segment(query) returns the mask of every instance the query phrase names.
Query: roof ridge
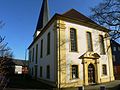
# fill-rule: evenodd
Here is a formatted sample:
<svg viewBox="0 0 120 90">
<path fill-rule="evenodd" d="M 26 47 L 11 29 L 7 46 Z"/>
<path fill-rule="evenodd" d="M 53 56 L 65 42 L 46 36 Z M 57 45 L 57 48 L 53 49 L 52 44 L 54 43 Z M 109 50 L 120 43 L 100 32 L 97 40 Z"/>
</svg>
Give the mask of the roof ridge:
<svg viewBox="0 0 120 90">
<path fill-rule="evenodd" d="M 62 14 L 63 15 L 67 13 L 72 10 L 73 10 L 77 11 L 73 8 L 70 9 Z"/>
<path fill-rule="evenodd" d="M 94 23 L 96 23 L 88 17 L 76 10 L 72 8 L 72 9 L 69 10 L 62 14 L 64 16 L 72 18 L 78 19 L 81 20 L 79 19 L 86 21 Z M 74 15 L 71 15 L 72 14 Z"/>
</svg>

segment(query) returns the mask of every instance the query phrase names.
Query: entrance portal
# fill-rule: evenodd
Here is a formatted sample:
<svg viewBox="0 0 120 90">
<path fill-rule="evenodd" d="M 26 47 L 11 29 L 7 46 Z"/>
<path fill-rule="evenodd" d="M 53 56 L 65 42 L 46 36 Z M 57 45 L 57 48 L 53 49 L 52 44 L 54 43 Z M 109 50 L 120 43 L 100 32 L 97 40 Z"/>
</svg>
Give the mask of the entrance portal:
<svg viewBox="0 0 120 90">
<path fill-rule="evenodd" d="M 88 69 L 88 83 L 91 84 L 95 83 L 95 69 L 93 64 L 89 64 Z"/>
</svg>

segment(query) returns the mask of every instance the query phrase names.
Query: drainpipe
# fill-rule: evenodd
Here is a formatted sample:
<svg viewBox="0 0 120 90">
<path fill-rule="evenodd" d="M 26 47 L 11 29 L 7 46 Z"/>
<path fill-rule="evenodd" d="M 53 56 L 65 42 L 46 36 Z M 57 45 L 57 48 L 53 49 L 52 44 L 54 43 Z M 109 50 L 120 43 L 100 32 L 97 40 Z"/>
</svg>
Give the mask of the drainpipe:
<svg viewBox="0 0 120 90">
<path fill-rule="evenodd" d="M 60 86 L 61 80 L 61 76 L 60 71 L 61 73 L 60 62 L 60 19 L 59 21 L 59 90 L 61 90 Z"/>
</svg>

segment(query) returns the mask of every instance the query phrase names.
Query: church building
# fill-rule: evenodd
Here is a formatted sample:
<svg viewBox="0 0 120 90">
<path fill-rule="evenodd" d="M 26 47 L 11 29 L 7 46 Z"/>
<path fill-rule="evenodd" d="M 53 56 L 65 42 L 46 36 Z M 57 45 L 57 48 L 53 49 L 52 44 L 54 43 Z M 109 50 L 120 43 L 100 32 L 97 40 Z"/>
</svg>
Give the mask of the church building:
<svg viewBox="0 0 120 90">
<path fill-rule="evenodd" d="M 112 56 L 110 44 L 110 38 L 105 38 L 108 34 L 109 30 L 97 24 L 93 21 L 79 12 L 74 9 L 70 9 L 70 10 L 62 14 L 56 14 L 50 19 L 49 20 L 49 15 L 48 0 L 43 0 L 43 1 L 40 13 L 33 40 L 30 46 L 28 47 L 29 51 L 29 64 L 30 74 L 32 77 L 45 83 L 56 87 L 59 88 L 73 87 L 77 87 L 85 85 L 97 84 L 107 82 L 113 81 L 114 79 L 113 69 Z"/>
</svg>

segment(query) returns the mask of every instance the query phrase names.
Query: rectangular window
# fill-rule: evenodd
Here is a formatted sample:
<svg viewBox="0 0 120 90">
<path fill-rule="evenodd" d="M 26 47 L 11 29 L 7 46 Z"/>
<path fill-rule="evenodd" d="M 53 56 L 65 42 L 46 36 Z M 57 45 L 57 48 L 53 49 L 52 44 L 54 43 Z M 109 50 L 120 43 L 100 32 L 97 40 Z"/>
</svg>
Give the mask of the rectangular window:
<svg viewBox="0 0 120 90">
<path fill-rule="evenodd" d="M 38 57 L 38 43 L 36 46 L 36 63 L 37 65 Z"/>
<path fill-rule="evenodd" d="M 116 51 L 116 47 L 113 47 L 113 50 Z"/>
<path fill-rule="evenodd" d="M 31 73 L 33 76 L 33 66 L 32 69 Z"/>
<path fill-rule="evenodd" d="M 41 41 L 41 45 L 40 52 L 41 50 L 40 55 L 41 59 L 43 56 L 43 38 Z"/>
<path fill-rule="evenodd" d="M 93 51 L 92 41 L 92 37 L 90 32 L 87 32 L 87 39 L 88 51 Z"/>
<path fill-rule="evenodd" d="M 118 51 L 120 51 L 120 47 L 118 47 Z"/>
<path fill-rule="evenodd" d="M 40 66 L 40 77 L 42 77 L 42 66 Z"/>
<path fill-rule="evenodd" d="M 32 58 L 33 63 L 34 61 L 34 49 L 33 47 L 33 51 L 32 55 L 33 53 Z"/>
<path fill-rule="evenodd" d="M 37 78 L 37 65 L 35 65 L 34 67 L 35 71 L 34 69 L 35 78 Z"/>
<path fill-rule="evenodd" d="M 76 52 L 77 50 L 77 42 L 76 29 L 72 28 L 70 28 L 70 38 L 71 46 L 71 50 L 72 52 Z"/>
<path fill-rule="evenodd" d="M 50 31 L 47 36 L 47 55 L 51 54 L 50 53 Z"/>
<path fill-rule="evenodd" d="M 31 62 L 31 51 L 29 49 L 29 62 Z"/>
<path fill-rule="evenodd" d="M 100 41 L 99 39 L 100 43 L 100 54 L 104 55 L 105 53 L 105 48 L 104 43 L 104 39 L 102 35 L 100 35 L 99 37 Z"/>
<path fill-rule="evenodd" d="M 107 67 L 104 63 L 104 65 L 102 65 L 102 72 L 103 70 L 102 74 L 104 75 L 107 75 Z"/>
<path fill-rule="evenodd" d="M 72 65 L 72 79 L 74 79 L 78 78 L 78 65 Z"/>
<path fill-rule="evenodd" d="M 50 79 L 50 67 L 51 66 L 47 65 L 47 71 L 46 69 L 47 76 L 46 74 L 47 79 Z"/>
<path fill-rule="evenodd" d="M 117 61 L 116 60 L 115 55 L 112 55 L 113 62 Z"/>
</svg>

